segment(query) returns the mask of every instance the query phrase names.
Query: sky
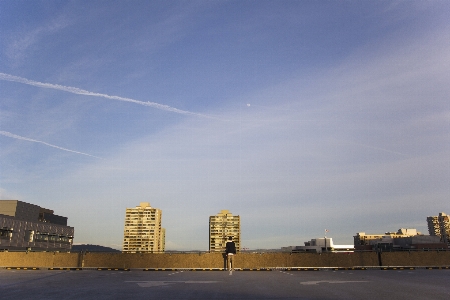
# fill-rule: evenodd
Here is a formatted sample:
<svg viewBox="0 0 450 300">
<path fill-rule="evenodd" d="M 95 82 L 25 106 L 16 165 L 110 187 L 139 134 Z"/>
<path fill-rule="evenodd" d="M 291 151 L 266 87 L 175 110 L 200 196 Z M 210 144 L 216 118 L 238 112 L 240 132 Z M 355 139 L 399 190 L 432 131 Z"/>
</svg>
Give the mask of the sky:
<svg viewBox="0 0 450 300">
<path fill-rule="evenodd" d="M 68 225 L 75 227 L 74 244 L 95 244 L 122 249 L 125 209 L 147 202 L 162 210 L 162 225 L 166 230 L 166 250 L 208 250 L 208 218 L 224 209 L 241 217 L 241 247 L 253 249 L 301 245 L 313 238 L 332 237 L 335 244 L 352 244 L 356 232 L 379 233 L 413 227 L 427 235 L 426 217 L 450 210 L 450 1 L 208 1 L 0 1 L 0 199 L 14 199 L 53 209 L 55 214 L 68 217 Z"/>
</svg>

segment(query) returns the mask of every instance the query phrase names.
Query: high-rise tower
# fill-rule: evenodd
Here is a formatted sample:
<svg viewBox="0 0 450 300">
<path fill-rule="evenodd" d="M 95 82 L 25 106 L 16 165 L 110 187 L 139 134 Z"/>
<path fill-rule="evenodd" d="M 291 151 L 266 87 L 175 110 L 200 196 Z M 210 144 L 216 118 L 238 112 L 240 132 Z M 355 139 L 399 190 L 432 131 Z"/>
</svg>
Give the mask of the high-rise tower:
<svg viewBox="0 0 450 300">
<path fill-rule="evenodd" d="M 209 252 L 224 252 L 228 238 L 231 237 L 235 243 L 237 251 L 240 251 L 241 247 L 240 226 L 240 216 L 234 216 L 227 210 L 221 210 L 221 212 L 214 216 L 209 216 Z"/>
<path fill-rule="evenodd" d="M 143 202 L 134 208 L 127 208 L 126 211 L 124 232 L 123 251 L 125 253 L 141 253 L 164 252 L 165 248 L 165 230 L 161 226 L 162 211 L 156 208 L 152 208 L 149 203 Z"/>
<path fill-rule="evenodd" d="M 449 244 L 450 244 L 450 223 L 449 216 L 442 212 L 437 216 L 431 216 L 427 217 L 427 219 L 429 234 L 433 236 L 440 236 L 442 242 Z"/>
</svg>

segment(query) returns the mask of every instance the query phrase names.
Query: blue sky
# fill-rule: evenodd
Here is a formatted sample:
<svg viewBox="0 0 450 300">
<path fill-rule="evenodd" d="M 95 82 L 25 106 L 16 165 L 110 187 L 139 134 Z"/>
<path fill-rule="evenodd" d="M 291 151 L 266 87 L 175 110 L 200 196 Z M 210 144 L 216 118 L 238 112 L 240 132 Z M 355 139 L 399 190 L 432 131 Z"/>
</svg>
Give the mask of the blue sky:
<svg viewBox="0 0 450 300">
<path fill-rule="evenodd" d="M 336 244 L 351 244 L 355 232 L 379 233 L 404 228 L 416 228 L 426 234 L 426 216 L 450 211 L 450 23 L 448 16 L 450 5 L 447 1 L 0 1 L 0 199 L 15 199 L 43 206 L 69 218 L 69 225 L 75 227 L 75 243 L 88 243 L 121 248 L 125 210 L 145 201 L 162 210 L 167 249 L 186 250 L 208 250 L 208 217 L 226 209 L 241 217 L 242 245 L 247 248 L 277 248 L 290 245 L 302 245 L 304 241 L 323 236 L 326 228 Z"/>
</svg>

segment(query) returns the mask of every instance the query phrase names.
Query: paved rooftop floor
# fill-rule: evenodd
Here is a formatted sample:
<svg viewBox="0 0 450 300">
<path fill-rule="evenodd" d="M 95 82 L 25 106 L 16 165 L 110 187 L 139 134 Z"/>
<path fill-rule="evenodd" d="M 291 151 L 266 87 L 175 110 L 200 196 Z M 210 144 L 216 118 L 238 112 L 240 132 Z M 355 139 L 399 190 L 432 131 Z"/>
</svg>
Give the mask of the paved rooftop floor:
<svg viewBox="0 0 450 300">
<path fill-rule="evenodd" d="M 276 270 L 270 271 L 235 271 L 231 273 L 227 271 L 133 271 L 65 270 L 10 270 L 0 269 L 0 299 L 166 299 L 389 299 L 450 299 L 450 270 L 429 270 L 425 269 L 407 270 L 381 270 L 309 271 L 305 272 Z"/>
</svg>

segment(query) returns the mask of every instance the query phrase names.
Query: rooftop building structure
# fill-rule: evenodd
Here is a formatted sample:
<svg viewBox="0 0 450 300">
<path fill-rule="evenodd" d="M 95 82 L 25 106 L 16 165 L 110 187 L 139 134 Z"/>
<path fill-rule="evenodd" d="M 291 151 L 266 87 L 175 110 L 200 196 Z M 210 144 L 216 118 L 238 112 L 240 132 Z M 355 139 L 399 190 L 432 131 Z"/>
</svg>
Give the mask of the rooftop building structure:
<svg viewBox="0 0 450 300">
<path fill-rule="evenodd" d="M 141 202 L 140 205 L 133 208 L 127 208 L 126 211 L 124 232 L 123 251 L 125 253 L 156 253 L 165 251 L 165 229 L 161 227 L 162 215 L 162 211 L 156 208 L 152 208 L 148 202 Z"/>
<path fill-rule="evenodd" d="M 226 242 L 230 236 L 235 243 L 238 253 L 241 249 L 241 240 L 240 219 L 240 215 L 234 216 L 227 210 L 221 210 L 221 212 L 214 216 L 209 216 L 209 252 L 224 252 L 226 247 Z"/>
<path fill-rule="evenodd" d="M 332 238 L 328 238 L 324 237 L 325 238 L 320 238 L 312 239 L 308 242 L 304 242 L 305 246 L 293 246 L 283 247 L 280 249 L 284 252 L 290 252 L 294 253 L 301 252 L 312 252 L 316 253 L 329 252 L 354 252 L 354 245 L 334 245 Z"/>
<path fill-rule="evenodd" d="M 71 250 L 74 236 L 74 228 L 67 225 L 67 217 L 55 215 L 52 210 L 46 209 L 36 205 L 17 200 L 0 200 L 0 249 L 7 250 L 66 251 Z"/>
</svg>

